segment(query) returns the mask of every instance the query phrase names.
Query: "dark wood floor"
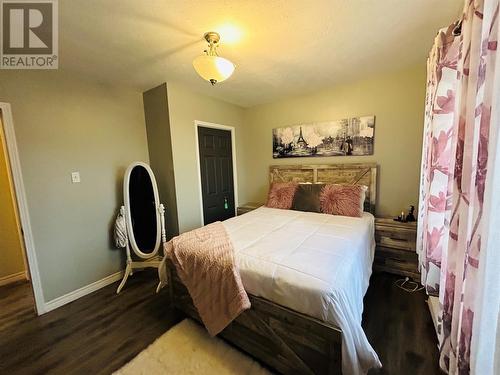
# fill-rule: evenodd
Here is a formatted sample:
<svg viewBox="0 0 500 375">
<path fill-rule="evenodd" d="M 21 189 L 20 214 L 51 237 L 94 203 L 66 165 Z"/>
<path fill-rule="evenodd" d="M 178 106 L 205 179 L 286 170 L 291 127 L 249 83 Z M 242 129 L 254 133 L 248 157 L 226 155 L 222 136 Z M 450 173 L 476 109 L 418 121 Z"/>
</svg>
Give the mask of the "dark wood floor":
<svg viewBox="0 0 500 375">
<path fill-rule="evenodd" d="M 0 341 L 2 338 L 3 332 L 12 326 L 21 325 L 26 321 L 32 319 L 34 315 L 34 302 L 29 283 L 26 281 L 14 283 L 0 287 Z M 2 362 L 0 360 L 0 367 Z"/>
<path fill-rule="evenodd" d="M 178 321 L 179 317 L 174 316 L 168 307 L 169 303 L 165 288 L 159 295 L 155 294 L 157 274 L 146 271 L 135 273 L 129 280 L 119 296 L 115 292 L 117 284 L 111 285 L 40 317 L 21 315 L 19 324 L 10 324 L 7 328 L 0 331 L 0 374 L 109 374 L 119 368 L 130 360 Z M 13 291 L 0 288 L 0 301 L 3 312 L 4 306 L 2 296 Z M 29 293 L 29 286 L 20 286 Z M 3 326 L 3 318 L 0 318 L 0 326 Z"/>
<path fill-rule="evenodd" d="M 133 275 L 120 295 L 115 295 L 116 283 L 40 317 L 35 317 L 28 284 L 19 284 L 0 288 L 0 374 L 109 374 L 129 361 L 158 337 L 181 319 L 168 308 L 168 298 L 165 290 L 155 296 L 154 291 L 156 284 L 155 273 L 144 271 Z M 384 366 L 382 370 L 369 372 L 375 374 L 438 374 L 436 341 L 423 293 L 408 294 L 394 286 L 395 277 L 385 274 L 374 274 L 366 297 L 363 326 L 370 341 L 379 355 Z"/>
<path fill-rule="evenodd" d="M 413 293 L 404 292 L 394 284 L 399 277 L 383 273 L 375 273 L 370 280 L 370 286 L 364 300 L 363 327 L 371 344 L 378 354 L 383 366 L 379 371 L 370 370 L 370 375 L 381 374 L 400 374 L 417 375 L 424 374 L 429 375 L 442 374 L 439 368 L 439 361 L 436 335 L 433 324 L 425 298 L 425 292 L 421 291 Z"/>
</svg>

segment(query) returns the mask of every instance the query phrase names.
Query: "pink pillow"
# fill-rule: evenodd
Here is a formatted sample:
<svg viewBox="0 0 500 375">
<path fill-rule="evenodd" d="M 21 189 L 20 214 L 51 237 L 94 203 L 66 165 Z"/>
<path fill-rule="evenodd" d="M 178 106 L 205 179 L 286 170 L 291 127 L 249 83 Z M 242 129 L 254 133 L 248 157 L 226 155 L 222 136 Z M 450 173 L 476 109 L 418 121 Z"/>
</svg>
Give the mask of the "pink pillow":
<svg viewBox="0 0 500 375">
<path fill-rule="evenodd" d="M 269 191 L 268 198 L 266 206 L 271 208 L 288 209 L 292 208 L 293 199 L 298 186 L 298 184 L 293 182 L 279 183 L 274 182 L 271 186 Z"/>
<path fill-rule="evenodd" d="M 350 185 L 328 184 L 322 190 L 320 194 L 320 204 L 321 212 L 328 214 L 355 217 L 361 217 L 363 213 L 365 195 L 367 188 L 366 186 L 358 185 Z"/>
</svg>

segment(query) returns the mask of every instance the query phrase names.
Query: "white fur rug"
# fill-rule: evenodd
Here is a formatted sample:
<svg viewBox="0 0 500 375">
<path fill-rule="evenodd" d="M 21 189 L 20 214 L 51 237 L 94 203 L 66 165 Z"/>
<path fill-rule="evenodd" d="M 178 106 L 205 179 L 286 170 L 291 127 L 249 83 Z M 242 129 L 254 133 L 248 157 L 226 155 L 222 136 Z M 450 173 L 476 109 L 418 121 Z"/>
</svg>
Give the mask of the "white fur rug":
<svg viewBox="0 0 500 375">
<path fill-rule="evenodd" d="M 140 353 L 130 362 L 115 373 L 117 375 L 162 374 L 215 374 L 219 375 L 230 374 L 265 375 L 271 374 L 255 361 L 232 347 L 219 338 L 211 338 L 204 328 L 189 319 L 185 319 L 165 333 L 152 344 Z"/>
</svg>

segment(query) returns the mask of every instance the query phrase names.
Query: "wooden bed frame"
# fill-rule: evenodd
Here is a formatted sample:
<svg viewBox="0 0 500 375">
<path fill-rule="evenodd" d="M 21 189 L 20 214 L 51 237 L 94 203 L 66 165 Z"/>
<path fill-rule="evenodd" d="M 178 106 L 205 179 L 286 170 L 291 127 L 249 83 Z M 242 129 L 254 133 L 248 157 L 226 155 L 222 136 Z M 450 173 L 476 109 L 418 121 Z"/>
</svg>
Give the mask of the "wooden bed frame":
<svg viewBox="0 0 500 375">
<path fill-rule="evenodd" d="M 251 355 L 266 365 L 283 374 L 341 374 L 341 357 L 342 333 L 339 328 L 315 318 L 297 312 L 262 298 L 249 294 L 252 307 L 244 312 L 218 335 Z M 375 212 L 377 168 L 375 163 L 351 164 L 270 166 L 270 182 L 278 181 L 313 182 L 353 184 L 366 185 L 368 189 L 365 204 L 365 211 Z M 192 318 L 201 321 L 187 290 L 178 277 L 171 262 L 167 261 L 170 297 L 174 307 L 180 310 Z"/>
</svg>

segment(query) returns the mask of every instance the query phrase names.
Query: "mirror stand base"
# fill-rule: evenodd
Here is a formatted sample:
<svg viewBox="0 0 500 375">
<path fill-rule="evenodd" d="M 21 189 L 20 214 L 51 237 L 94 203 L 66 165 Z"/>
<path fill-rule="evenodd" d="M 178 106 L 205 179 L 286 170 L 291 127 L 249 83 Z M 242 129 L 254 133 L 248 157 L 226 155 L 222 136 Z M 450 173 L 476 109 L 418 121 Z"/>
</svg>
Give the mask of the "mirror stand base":
<svg viewBox="0 0 500 375">
<path fill-rule="evenodd" d="M 127 264 L 123 278 L 117 289 L 116 293 L 119 294 L 123 288 L 129 276 L 133 275 L 133 269 L 138 270 L 146 268 L 159 268 L 162 258 L 161 256 L 156 256 L 149 259 L 142 261 L 135 261 L 127 260 Z"/>
</svg>

